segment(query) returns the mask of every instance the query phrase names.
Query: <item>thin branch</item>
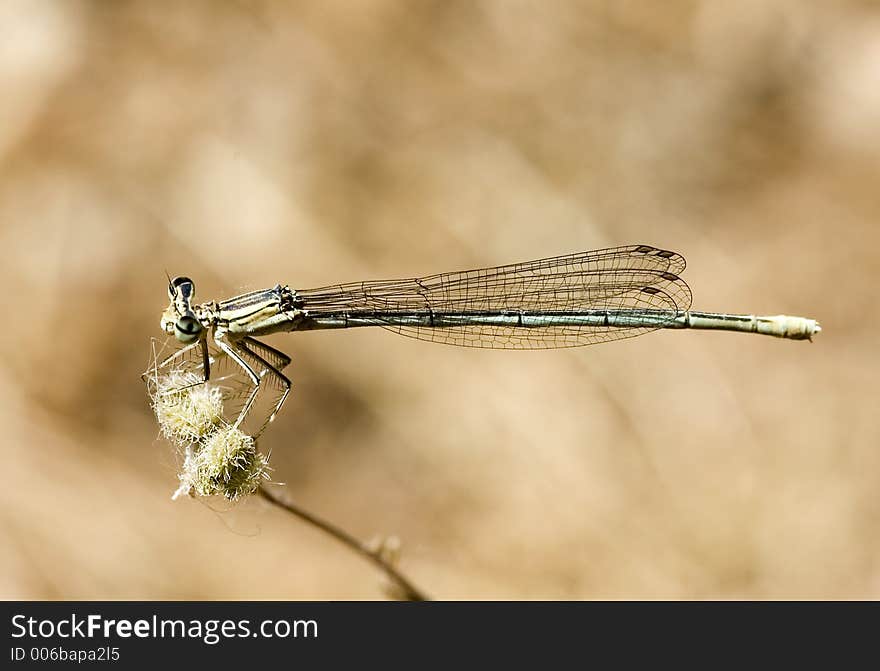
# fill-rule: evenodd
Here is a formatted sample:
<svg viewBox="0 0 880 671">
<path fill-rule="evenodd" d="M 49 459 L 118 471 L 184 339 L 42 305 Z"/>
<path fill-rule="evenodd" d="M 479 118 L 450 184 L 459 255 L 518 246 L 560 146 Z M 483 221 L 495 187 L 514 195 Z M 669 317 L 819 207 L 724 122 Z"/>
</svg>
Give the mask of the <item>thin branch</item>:
<svg viewBox="0 0 880 671">
<path fill-rule="evenodd" d="M 382 555 L 380 549 L 374 550 L 343 530 L 311 513 L 295 504 L 282 498 L 262 485 L 258 491 L 259 495 L 269 502 L 289 512 L 338 540 L 382 570 L 395 584 L 403 595 L 405 600 L 416 601 L 426 601 L 430 598 L 412 583 L 389 562 Z"/>
</svg>

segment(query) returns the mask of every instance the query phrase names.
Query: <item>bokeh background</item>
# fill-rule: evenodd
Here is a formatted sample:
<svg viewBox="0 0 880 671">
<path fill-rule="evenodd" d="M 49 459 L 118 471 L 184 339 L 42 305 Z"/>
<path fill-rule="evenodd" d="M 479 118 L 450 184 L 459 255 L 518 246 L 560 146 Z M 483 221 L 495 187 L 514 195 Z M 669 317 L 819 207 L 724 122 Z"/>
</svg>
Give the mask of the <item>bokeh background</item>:
<svg viewBox="0 0 880 671">
<path fill-rule="evenodd" d="M 669 331 L 597 347 L 552 352 L 483 352 L 418 342 L 376 329 L 275 336 L 269 341 L 292 355 L 293 395 L 262 441 L 287 496 L 363 538 L 396 534 L 403 542 L 402 568 L 422 589 L 439 598 L 880 598 L 880 430 L 877 339 L 880 260 L 880 9 L 876 2 L 728 0 L 397 2 L 66 2 L 8 0 L 0 5 L 0 285 L 3 289 L 0 428 L 4 474 L 0 495 L 0 597 L 30 599 L 385 599 L 377 571 L 330 539 L 259 500 L 237 507 L 169 498 L 177 485 L 173 450 L 160 438 L 140 380 L 166 299 L 166 273 L 191 275 L 204 301 L 282 282 L 302 288 L 353 280 L 416 276 L 630 243 L 651 243 L 685 253 L 696 309 L 814 316 L 825 328 L 813 344 L 723 333 Z"/>
</svg>

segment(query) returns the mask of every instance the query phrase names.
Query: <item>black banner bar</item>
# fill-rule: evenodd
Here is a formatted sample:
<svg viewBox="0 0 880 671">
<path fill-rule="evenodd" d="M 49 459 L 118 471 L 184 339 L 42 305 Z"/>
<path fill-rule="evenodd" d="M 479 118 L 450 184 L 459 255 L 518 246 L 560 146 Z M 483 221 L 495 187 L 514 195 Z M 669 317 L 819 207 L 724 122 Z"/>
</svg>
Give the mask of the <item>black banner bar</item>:
<svg viewBox="0 0 880 671">
<path fill-rule="evenodd" d="M 442 661 L 472 665 L 476 651 L 494 662 L 511 661 L 599 663 L 611 659 L 617 663 L 700 660 L 706 665 L 729 660 L 766 663 L 773 654 L 788 662 L 804 656 L 814 663 L 822 659 L 836 664 L 874 647 L 873 638 L 880 629 L 880 606 L 876 603 L 668 603 L 426 602 L 1 602 L 8 642 L 1 668 L 95 664 L 124 668 L 160 663 L 176 668 L 210 664 L 219 668 L 258 668 L 264 664 L 359 662 L 384 668 Z"/>
</svg>

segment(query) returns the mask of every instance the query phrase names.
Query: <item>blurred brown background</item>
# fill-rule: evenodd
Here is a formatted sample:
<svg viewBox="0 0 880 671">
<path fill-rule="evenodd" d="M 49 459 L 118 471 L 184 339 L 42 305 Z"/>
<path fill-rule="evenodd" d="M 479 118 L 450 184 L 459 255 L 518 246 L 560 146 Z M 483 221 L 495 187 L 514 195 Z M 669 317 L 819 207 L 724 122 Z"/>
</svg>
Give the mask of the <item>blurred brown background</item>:
<svg viewBox="0 0 880 671">
<path fill-rule="evenodd" d="M 880 472 L 876 290 L 880 269 L 880 7 L 874 2 L 701 1 L 263 2 L 21 2 L 0 6 L 0 234 L 4 319 L 0 390 L 3 477 L 0 558 L 0 597 L 35 599 L 384 598 L 374 569 L 316 531 L 256 500 L 235 509 L 169 497 L 177 485 L 172 450 L 158 435 L 140 379 L 166 298 L 166 272 L 193 276 L 203 301 L 281 282 L 302 288 L 344 281 L 421 275 L 628 243 L 650 243 L 685 253 L 695 309 L 801 315 L 820 319 L 825 329 L 813 345 L 742 335 L 670 331 L 592 348 L 544 352 L 492 352 L 431 345 L 370 329 L 273 337 L 292 357 L 293 395 L 262 441 L 289 496 L 361 537 L 394 533 L 404 541 L 402 567 L 423 589 L 440 598 L 880 598 Z"/>
</svg>

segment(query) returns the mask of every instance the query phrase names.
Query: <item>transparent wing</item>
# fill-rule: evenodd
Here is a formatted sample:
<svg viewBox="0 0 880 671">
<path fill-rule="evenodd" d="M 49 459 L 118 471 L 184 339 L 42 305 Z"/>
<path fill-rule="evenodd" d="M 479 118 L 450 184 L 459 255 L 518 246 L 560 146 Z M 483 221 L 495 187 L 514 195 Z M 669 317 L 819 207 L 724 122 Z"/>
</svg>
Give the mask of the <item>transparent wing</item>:
<svg viewBox="0 0 880 671">
<path fill-rule="evenodd" d="M 691 291 L 680 275 L 687 263 L 680 254 L 646 245 L 633 245 L 585 252 L 551 258 L 490 268 L 432 275 L 422 278 L 351 283 L 296 292 L 307 314 L 317 317 L 337 315 L 349 312 L 371 312 L 377 315 L 423 311 L 441 314 L 560 311 L 569 312 L 604 310 L 649 310 L 668 315 L 669 322 L 691 306 Z M 624 327 L 556 325 L 539 328 L 478 324 L 439 328 L 389 323 L 385 328 L 408 337 L 461 346 L 502 349 L 537 349 L 581 346 L 636 336 L 662 327 L 665 322 L 661 317 L 656 326 Z"/>
</svg>

